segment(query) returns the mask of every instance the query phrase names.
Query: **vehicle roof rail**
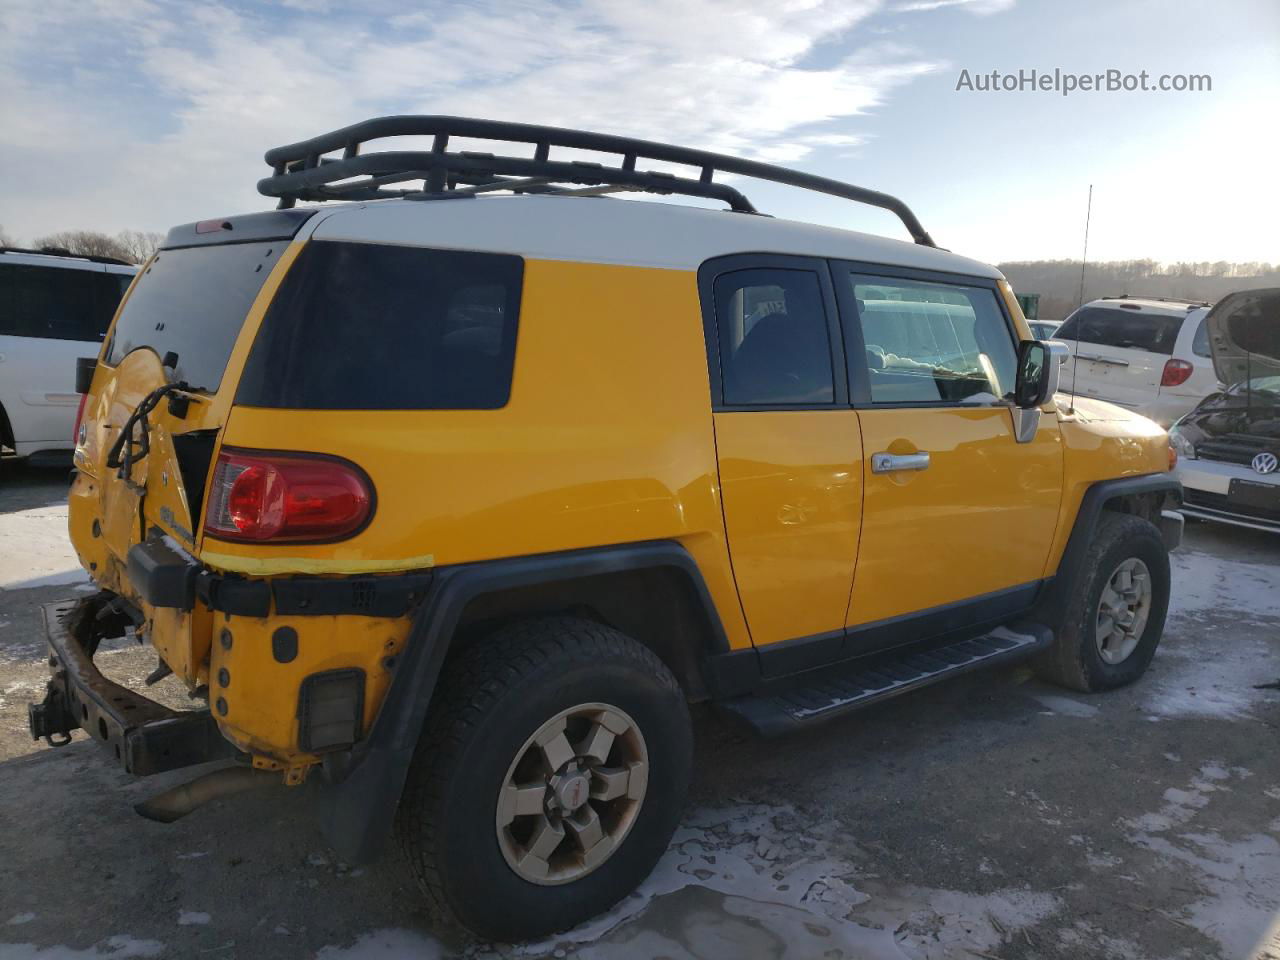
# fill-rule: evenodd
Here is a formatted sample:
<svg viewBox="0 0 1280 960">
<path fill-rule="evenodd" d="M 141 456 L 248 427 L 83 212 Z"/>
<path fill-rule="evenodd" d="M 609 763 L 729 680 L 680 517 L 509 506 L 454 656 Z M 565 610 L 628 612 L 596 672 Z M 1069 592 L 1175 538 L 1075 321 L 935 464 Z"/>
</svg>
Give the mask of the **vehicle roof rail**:
<svg viewBox="0 0 1280 960">
<path fill-rule="evenodd" d="M 131 262 L 116 258 L 97 255 L 73 253 L 64 248 L 49 247 L 38 249 L 13 246 L 0 246 L 0 253 L 12 253 L 78 259 L 96 263 L 129 266 L 137 266 Z"/>
<path fill-rule="evenodd" d="M 1201 307 L 1208 307 L 1212 304 L 1205 300 L 1200 300 L 1183 298 L 1124 293 L 1117 296 L 1103 296 L 1098 299 L 1105 300 L 1140 299 L 1161 302 L 1187 304 L 1189 309 L 1197 309 Z"/>
<path fill-rule="evenodd" d="M 737 212 L 758 213 L 749 200 L 731 185 L 714 180 L 717 172 L 798 187 L 894 212 L 918 245 L 937 246 L 907 205 L 897 197 L 827 178 L 757 161 L 634 138 L 557 127 L 452 116 L 410 115 L 376 118 L 267 151 L 264 158 L 274 172 L 256 185 L 261 194 L 277 198 L 281 209 L 292 207 L 297 201 L 360 200 L 411 196 L 424 199 L 468 196 L 503 188 L 519 193 L 584 194 L 632 191 L 681 195 L 720 200 Z M 533 145 L 533 157 L 448 150 L 452 136 Z M 377 139 L 406 136 L 433 136 L 431 151 L 364 151 L 365 145 Z M 617 166 L 550 158 L 552 148 L 582 150 L 621 155 Z M 638 169 L 641 159 L 699 167 L 697 178 Z M 416 180 L 424 181 L 422 190 L 393 186 Z M 324 156 L 341 150 L 341 157 Z"/>
</svg>

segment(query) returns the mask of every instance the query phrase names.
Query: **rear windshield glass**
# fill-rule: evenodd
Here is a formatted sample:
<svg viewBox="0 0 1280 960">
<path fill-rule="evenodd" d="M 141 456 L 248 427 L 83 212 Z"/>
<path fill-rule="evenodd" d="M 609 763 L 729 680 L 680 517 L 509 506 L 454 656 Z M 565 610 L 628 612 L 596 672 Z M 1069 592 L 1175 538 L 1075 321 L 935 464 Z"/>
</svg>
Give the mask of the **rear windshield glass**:
<svg viewBox="0 0 1280 960">
<path fill-rule="evenodd" d="M 66 267 L 11 264 L 0 264 L 0 335 L 50 339 L 98 342 L 102 340 L 132 275 Z"/>
<path fill-rule="evenodd" d="M 1119 308 L 1086 306 L 1073 313 L 1057 331 L 1054 338 L 1058 340 L 1078 341 L 1112 347 L 1140 350 L 1167 355 L 1171 355 L 1185 317 Z"/>
<path fill-rule="evenodd" d="M 286 242 L 272 242 L 213 245 L 161 251 L 146 270 L 125 305 L 114 331 L 106 360 L 114 366 L 135 349 L 150 348 L 162 359 L 171 352 L 178 356 L 174 378 L 200 390 L 217 391 L 233 347 L 250 308 Z"/>
<path fill-rule="evenodd" d="M 251 406 L 303 409 L 492 409 L 506 405 L 511 387 L 523 262 L 518 256 L 370 244 L 317 241 L 310 243 L 293 266 L 265 318 L 241 380 L 236 403 Z"/>
</svg>

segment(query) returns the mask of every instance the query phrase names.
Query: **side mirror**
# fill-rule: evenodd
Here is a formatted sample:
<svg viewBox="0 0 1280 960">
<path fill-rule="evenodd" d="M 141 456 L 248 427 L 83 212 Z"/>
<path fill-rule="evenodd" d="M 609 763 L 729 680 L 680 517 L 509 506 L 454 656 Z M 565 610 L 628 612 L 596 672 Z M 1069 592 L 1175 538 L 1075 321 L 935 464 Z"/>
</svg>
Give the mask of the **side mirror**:
<svg viewBox="0 0 1280 960">
<path fill-rule="evenodd" d="M 1033 340 L 1019 342 L 1016 380 L 1013 393 L 1014 406 L 1023 409 L 1038 408 L 1057 392 L 1061 364 L 1066 359 L 1067 349 L 1064 344 Z"/>
</svg>

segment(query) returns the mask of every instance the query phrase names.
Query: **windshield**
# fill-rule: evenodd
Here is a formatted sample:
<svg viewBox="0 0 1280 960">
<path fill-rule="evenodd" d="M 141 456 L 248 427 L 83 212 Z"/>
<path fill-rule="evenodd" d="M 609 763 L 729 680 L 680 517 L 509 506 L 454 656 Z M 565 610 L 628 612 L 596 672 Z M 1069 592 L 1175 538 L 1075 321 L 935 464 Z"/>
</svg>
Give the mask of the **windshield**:
<svg viewBox="0 0 1280 960">
<path fill-rule="evenodd" d="M 218 389 L 233 347 L 248 312 L 287 241 L 213 245 L 160 251 L 139 279 L 116 324 L 104 362 L 117 366 L 129 353 L 146 347 L 162 359 L 172 351 L 177 357 L 174 380 L 187 382 L 192 388 L 213 392 Z"/>
</svg>

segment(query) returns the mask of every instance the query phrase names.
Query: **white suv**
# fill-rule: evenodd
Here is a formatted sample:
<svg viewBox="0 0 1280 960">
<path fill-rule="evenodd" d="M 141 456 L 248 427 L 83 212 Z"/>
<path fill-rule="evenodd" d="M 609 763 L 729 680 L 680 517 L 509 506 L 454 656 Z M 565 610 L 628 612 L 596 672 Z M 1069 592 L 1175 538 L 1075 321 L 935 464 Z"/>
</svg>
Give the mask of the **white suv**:
<svg viewBox="0 0 1280 960">
<path fill-rule="evenodd" d="M 1062 374 L 1062 389 L 1116 403 L 1152 419 L 1165 428 L 1195 407 L 1200 400 L 1220 387 L 1212 363 L 1204 319 L 1209 310 L 1207 303 L 1168 299 L 1124 297 L 1098 299 L 1080 307 L 1055 331 L 1053 339 L 1067 343 L 1071 355 Z"/>
<path fill-rule="evenodd" d="M 19 457 L 51 455 L 69 461 L 79 397 L 75 391 L 76 359 L 96 356 L 119 301 L 139 268 L 113 260 L 4 248 L 0 250 L 0 447 L 11 447 Z"/>
</svg>

